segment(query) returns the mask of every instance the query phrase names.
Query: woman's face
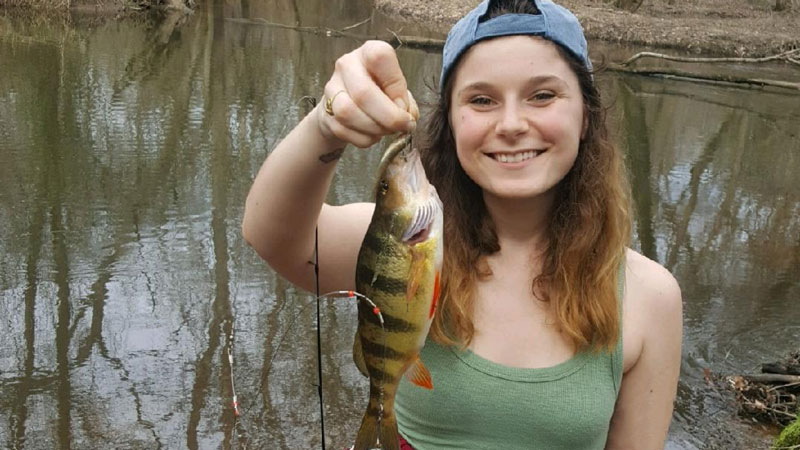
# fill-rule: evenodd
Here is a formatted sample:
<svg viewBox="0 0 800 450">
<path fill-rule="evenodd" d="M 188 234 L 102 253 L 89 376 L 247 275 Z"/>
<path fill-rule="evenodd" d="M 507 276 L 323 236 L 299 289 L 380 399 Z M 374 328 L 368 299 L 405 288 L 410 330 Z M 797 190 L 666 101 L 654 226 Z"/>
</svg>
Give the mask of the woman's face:
<svg viewBox="0 0 800 450">
<path fill-rule="evenodd" d="M 449 119 L 455 140 L 459 160 L 467 175 L 483 189 L 484 195 L 502 198 L 533 198 L 548 192 L 569 172 L 577 156 L 580 140 L 585 129 L 584 105 L 577 77 L 559 53 L 555 44 L 540 38 L 528 36 L 510 36 L 491 39 L 475 45 L 465 55 L 454 73 Z"/>
</svg>

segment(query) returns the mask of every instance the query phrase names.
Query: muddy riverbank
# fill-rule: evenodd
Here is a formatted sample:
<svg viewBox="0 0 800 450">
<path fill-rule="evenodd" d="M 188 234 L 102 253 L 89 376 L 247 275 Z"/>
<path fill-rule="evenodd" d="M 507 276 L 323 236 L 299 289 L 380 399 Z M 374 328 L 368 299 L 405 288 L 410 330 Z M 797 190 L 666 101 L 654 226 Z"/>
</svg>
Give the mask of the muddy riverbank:
<svg viewBox="0 0 800 450">
<path fill-rule="evenodd" d="M 739 0 L 700 0 L 689 2 L 678 2 L 674 0 L 645 0 L 642 6 L 634 13 L 618 10 L 607 3 L 594 0 L 560 0 L 561 4 L 571 9 L 581 21 L 589 38 L 624 44 L 672 49 L 682 52 L 726 56 L 762 56 L 800 47 L 800 2 L 796 2 L 789 11 L 774 11 L 774 1 L 764 0 L 757 1 Z M 441 0 L 435 3 L 424 0 L 375 0 L 376 7 L 384 13 L 425 25 L 444 34 L 457 19 L 476 4 L 480 0 Z"/>
</svg>

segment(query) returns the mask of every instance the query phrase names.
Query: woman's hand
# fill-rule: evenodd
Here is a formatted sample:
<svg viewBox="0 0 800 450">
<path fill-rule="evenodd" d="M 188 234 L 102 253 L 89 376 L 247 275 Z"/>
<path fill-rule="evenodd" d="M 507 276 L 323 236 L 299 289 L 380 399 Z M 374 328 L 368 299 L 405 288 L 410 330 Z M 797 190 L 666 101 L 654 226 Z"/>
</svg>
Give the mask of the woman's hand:
<svg viewBox="0 0 800 450">
<path fill-rule="evenodd" d="M 381 41 L 367 41 L 359 48 L 342 56 L 336 61 L 334 73 L 325 86 L 323 99 L 317 107 L 315 112 L 320 131 L 325 138 L 337 142 L 342 146 L 348 143 L 360 148 L 369 147 L 388 134 L 411 131 L 415 128 L 419 113 L 416 102 L 407 88 L 406 80 L 401 70 L 395 51 L 388 43 Z"/>
</svg>

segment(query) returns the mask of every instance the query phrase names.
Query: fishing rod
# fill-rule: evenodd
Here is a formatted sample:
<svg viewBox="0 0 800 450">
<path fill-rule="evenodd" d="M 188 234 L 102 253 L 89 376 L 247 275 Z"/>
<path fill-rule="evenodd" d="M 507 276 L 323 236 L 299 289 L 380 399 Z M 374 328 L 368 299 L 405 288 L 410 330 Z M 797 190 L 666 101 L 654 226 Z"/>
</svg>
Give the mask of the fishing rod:
<svg viewBox="0 0 800 450">
<path fill-rule="evenodd" d="M 354 291 L 336 291 L 327 293 L 323 295 L 320 294 L 319 259 L 319 229 L 315 226 L 314 259 L 313 263 L 314 269 L 315 283 L 316 322 L 317 358 L 317 389 L 319 400 L 321 443 L 322 450 L 326 450 L 325 437 L 324 412 L 324 405 L 321 340 L 320 300 L 330 298 L 342 297 L 350 299 L 366 301 L 372 308 L 372 312 L 379 320 L 381 328 L 385 327 L 384 317 L 380 309 L 369 297 Z M 237 418 L 245 414 L 240 409 L 232 379 L 231 386 L 233 397 L 232 405 L 234 409 L 234 414 Z M 306 114 L 316 106 L 317 99 L 310 96 L 304 96 L 299 100 L 306 103 Z M 283 343 L 286 332 L 277 345 L 268 367 L 272 367 L 272 361 Z M 383 390 L 381 387 L 379 398 L 380 409 L 383 410 Z M 232 368 L 233 364 L 233 357 L 229 348 L 229 360 Z M 260 394 L 262 386 L 259 386 L 256 397 Z M 382 419 L 382 413 L 377 420 Z M 292 323 L 286 328 L 291 328 Z"/>
<path fill-rule="evenodd" d="M 320 310 L 319 266 L 319 250 L 318 227 L 315 227 L 315 254 L 314 263 L 315 283 L 316 305 L 316 327 L 317 349 L 318 379 L 318 391 L 320 412 L 321 444 L 322 450 L 326 449 L 325 442 L 324 411 L 324 402 L 322 380 L 322 366 L 321 343 Z"/>
<path fill-rule="evenodd" d="M 323 450 L 325 450 L 324 401 L 322 379 L 321 329 L 320 324 L 320 300 L 333 297 L 344 297 L 350 299 L 366 301 L 372 308 L 372 313 L 377 316 L 382 329 L 385 327 L 384 317 L 379 307 L 368 297 L 355 291 L 335 291 L 320 295 L 319 282 L 319 251 L 318 228 L 315 228 L 315 250 L 314 263 L 315 283 L 316 305 L 316 324 L 317 346 L 318 380 L 318 391 L 320 410 L 321 446 Z M 381 412 L 383 411 L 383 390 L 381 387 L 379 401 Z M 384 344 L 384 354 L 386 350 L 386 346 Z M 385 353 L 384 355 L 384 365 L 385 363 Z M 379 418 L 380 421 L 382 413 Z"/>
<path fill-rule="evenodd" d="M 314 260 L 315 287 L 316 305 L 316 321 L 317 359 L 318 378 L 317 382 L 318 384 L 317 388 L 319 399 L 321 436 L 321 446 L 322 450 L 326 450 L 325 439 L 324 414 L 324 402 L 322 380 L 322 366 L 321 343 L 320 308 L 319 260 L 319 244 L 318 227 L 315 227 Z M 317 98 L 309 96 L 303 96 L 300 101 L 305 101 L 306 105 L 306 115 L 317 105 Z"/>
</svg>

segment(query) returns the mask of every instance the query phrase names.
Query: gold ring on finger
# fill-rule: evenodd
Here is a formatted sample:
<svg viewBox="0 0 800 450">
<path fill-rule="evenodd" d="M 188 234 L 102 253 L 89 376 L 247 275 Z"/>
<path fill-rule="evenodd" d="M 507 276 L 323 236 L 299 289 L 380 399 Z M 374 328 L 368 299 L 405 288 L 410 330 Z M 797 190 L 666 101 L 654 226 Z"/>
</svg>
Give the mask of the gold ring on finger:
<svg viewBox="0 0 800 450">
<path fill-rule="evenodd" d="M 327 114 L 331 116 L 334 116 L 333 105 L 333 103 L 336 97 L 340 94 L 344 92 L 345 92 L 345 90 L 341 90 L 337 92 L 336 92 L 333 96 L 328 98 L 325 100 L 324 109 Z"/>
</svg>

